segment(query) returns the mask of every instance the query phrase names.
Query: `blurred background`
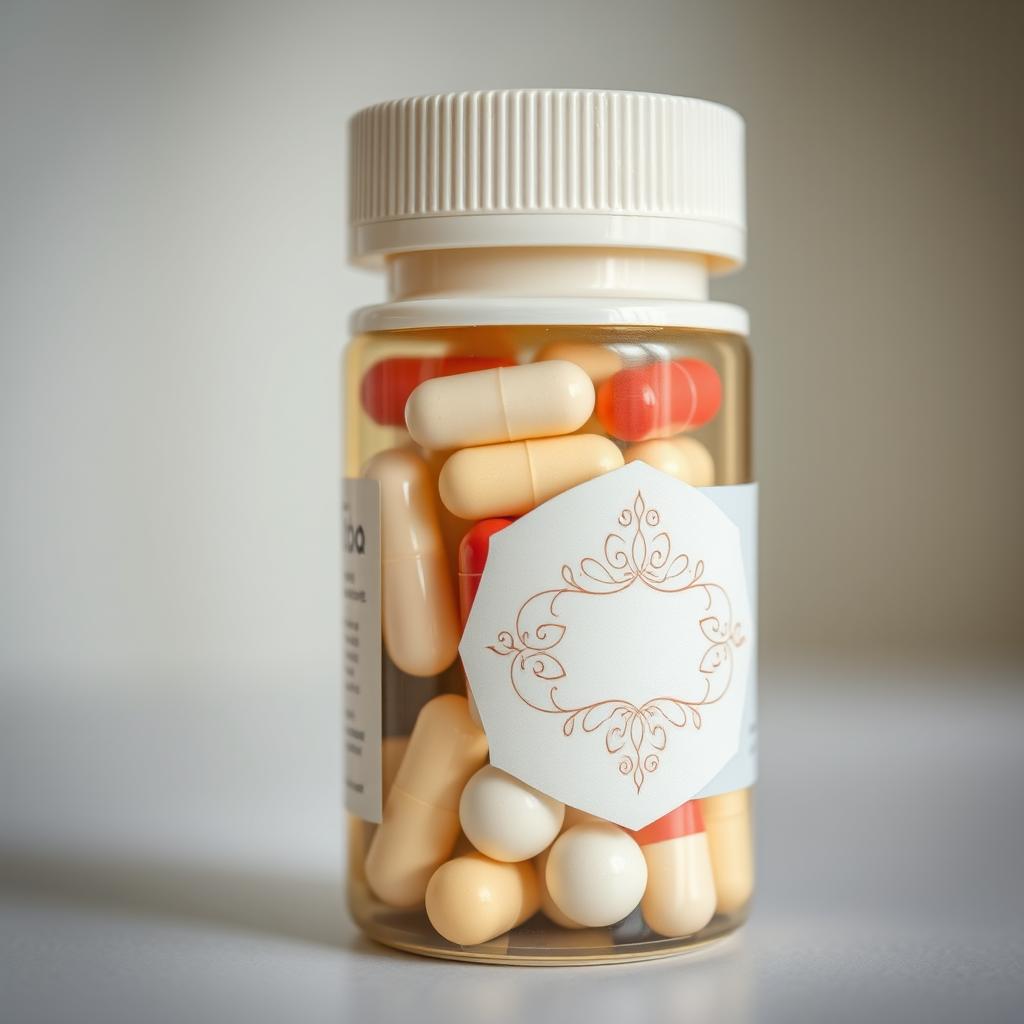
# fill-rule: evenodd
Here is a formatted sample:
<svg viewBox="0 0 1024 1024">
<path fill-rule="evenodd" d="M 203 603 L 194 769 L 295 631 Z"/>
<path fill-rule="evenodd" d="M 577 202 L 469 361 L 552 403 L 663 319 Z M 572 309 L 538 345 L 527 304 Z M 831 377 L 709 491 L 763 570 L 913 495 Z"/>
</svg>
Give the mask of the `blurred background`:
<svg viewBox="0 0 1024 1024">
<path fill-rule="evenodd" d="M 339 359 L 350 311 L 384 296 L 379 278 L 345 266 L 346 119 L 364 104 L 422 92 L 529 85 L 622 88 L 701 96 L 734 106 L 748 121 L 749 265 L 712 291 L 751 310 L 756 371 L 755 447 L 761 490 L 763 704 L 794 680 L 812 693 L 861 685 L 963 687 L 975 671 L 995 665 L 1000 686 L 1019 689 L 1024 642 L 1022 476 L 1024 350 L 1019 303 L 1024 217 L 1024 4 L 986 0 L 968 3 L 783 0 L 358 3 L 39 3 L 4 3 L 0 38 L 0 842 L 15 865 L 90 864 L 97 883 L 151 862 L 169 865 L 188 883 L 251 871 L 251 897 L 265 877 L 291 874 L 333 893 L 340 855 L 339 521 Z"/>
</svg>

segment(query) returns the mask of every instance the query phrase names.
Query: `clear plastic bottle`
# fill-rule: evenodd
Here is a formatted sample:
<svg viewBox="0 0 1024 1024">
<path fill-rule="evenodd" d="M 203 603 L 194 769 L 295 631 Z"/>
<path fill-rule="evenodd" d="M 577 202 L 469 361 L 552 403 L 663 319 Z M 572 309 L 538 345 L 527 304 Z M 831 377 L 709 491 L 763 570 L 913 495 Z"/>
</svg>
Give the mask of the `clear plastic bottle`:
<svg viewBox="0 0 1024 1024">
<path fill-rule="evenodd" d="M 731 110 L 703 101 L 645 94 L 525 89 L 404 100 L 369 108 L 353 122 L 353 256 L 387 271 L 389 302 L 357 312 L 345 362 L 345 677 L 350 909 L 369 936 L 394 947 L 441 957 L 507 963 L 609 962 L 663 956 L 693 947 L 736 928 L 748 914 L 753 885 L 751 788 L 754 776 L 756 503 L 750 455 L 750 372 L 745 311 L 707 298 L 709 277 L 743 264 L 745 241 L 742 120 Z M 656 674 L 670 640 L 656 614 L 620 623 L 627 642 L 657 645 L 628 699 L 593 699 L 589 718 L 572 714 L 552 683 L 517 738 L 509 739 L 501 704 L 528 658 L 543 681 L 553 644 L 499 659 L 492 644 L 479 660 L 465 657 L 469 628 L 488 628 L 487 610 L 542 566 L 527 559 L 503 580 L 494 539 L 515 520 L 502 545 L 525 544 L 547 506 L 563 516 L 548 531 L 582 532 L 597 477 L 635 485 L 636 462 L 658 471 L 640 480 L 683 504 L 709 497 L 739 526 L 739 541 L 690 535 L 679 587 L 658 559 L 668 523 L 643 531 L 654 509 L 621 512 L 643 544 L 609 556 L 594 592 L 640 591 L 713 601 L 700 550 L 727 542 L 739 546 L 752 610 L 735 623 L 713 608 L 699 622 L 711 645 L 688 675 L 706 686 L 705 699 L 681 699 L 682 717 L 643 691 L 644 671 Z M 714 770 L 697 785 L 690 767 L 705 740 Z M 574 638 L 598 628 L 592 605 L 580 603 Z M 595 634 L 582 658 L 615 659 L 592 649 L 614 641 Z M 600 761 L 590 735 L 604 735 Z M 564 796 L 584 792 L 583 810 Z M 651 789 L 665 786 L 657 809 Z"/>
</svg>

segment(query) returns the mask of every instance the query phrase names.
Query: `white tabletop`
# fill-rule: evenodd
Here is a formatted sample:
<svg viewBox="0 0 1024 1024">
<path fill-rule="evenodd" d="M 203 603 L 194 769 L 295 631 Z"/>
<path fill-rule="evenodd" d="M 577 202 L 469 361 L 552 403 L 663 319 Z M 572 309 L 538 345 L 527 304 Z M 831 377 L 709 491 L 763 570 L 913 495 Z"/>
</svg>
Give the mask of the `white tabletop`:
<svg viewBox="0 0 1024 1024">
<path fill-rule="evenodd" d="M 3 835 L 5 884 L 0 907 L 0 998 L 5 1022 L 316 1021 L 497 1022 L 583 1020 L 845 1021 L 849 1020 L 1018 1021 L 1024 1018 L 1024 742 L 1024 694 L 1015 670 L 834 669 L 769 672 L 762 681 L 762 777 L 758 797 L 760 872 L 758 904 L 751 922 L 737 935 L 685 957 L 637 965 L 567 969 L 494 967 L 433 961 L 388 951 L 362 939 L 344 915 L 340 870 L 325 869 L 341 841 L 308 856 L 299 848 L 340 829 L 337 779 L 326 779 L 297 811 L 279 780 L 300 771 L 322 771 L 328 750 L 302 761 L 308 737 L 289 735 L 288 702 L 257 696 L 225 740 L 228 761 L 267 797 L 259 806 L 292 859 L 279 865 L 214 857 L 196 807 L 216 807 L 222 826 L 257 832 L 242 780 L 210 779 L 213 803 L 182 802 L 177 788 L 196 786 L 197 768 L 220 762 L 200 741 L 210 727 L 210 699 L 187 700 L 140 739 L 153 708 L 135 711 L 134 740 L 114 713 L 89 726 L 106 789 L 121 767 L 120 812 L 60 808 L 66 823 L 101 821 L 120 847 L 82 841 L 47 824 L 47 779 L 40 780 L 34 813 L 23 790 Z M 11 766 L 73 743 L 70 725 L 44 724 L 37 705 L 21 703 L 19 729 L 8 716 L 2 764 L 11 798 Z M 166 854 L 116 837 L 118 820 L 156 829 L 167 818 Z M 158 738 L 189 751 L 191 762 L 168 774 Z M 255 757 L 263 739 L 270 762 L 260 776 L 251 773 Z M 230 700 L 216 724 L 233 721 Z"/>
</svg>

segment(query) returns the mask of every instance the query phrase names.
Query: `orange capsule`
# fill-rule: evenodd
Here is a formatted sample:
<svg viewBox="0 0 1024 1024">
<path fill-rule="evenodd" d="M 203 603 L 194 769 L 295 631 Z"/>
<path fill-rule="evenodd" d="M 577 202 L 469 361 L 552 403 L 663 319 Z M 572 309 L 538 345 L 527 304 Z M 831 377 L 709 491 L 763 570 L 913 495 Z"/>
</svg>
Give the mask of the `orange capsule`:
<svg viewBox="0 0 1024 1024">
<path fill-rule="evenodd" d="M 624 441 L 637 441 L 660 437 L 667 437 L 687 429 L 697 429 L 715 417 L 721 404 L 721 381 L 715 368 L 703 360 L 689 358 L 666 362 L 659 362 L 621 370 L 599 386 L 596 406 L 597 416 L 608 433 Z"/>
<path fill-rule="evenodd" d="M 644 919 L 651 929 L 667 937 L 684 937 L 700 931 L 713 917 L 716 904 L 716 893 L 707 836 L 698 800 L 688 802 L 632 835 L 640 846 L 647 864 L 648 881 L 641 904 Z"/>
</svg>

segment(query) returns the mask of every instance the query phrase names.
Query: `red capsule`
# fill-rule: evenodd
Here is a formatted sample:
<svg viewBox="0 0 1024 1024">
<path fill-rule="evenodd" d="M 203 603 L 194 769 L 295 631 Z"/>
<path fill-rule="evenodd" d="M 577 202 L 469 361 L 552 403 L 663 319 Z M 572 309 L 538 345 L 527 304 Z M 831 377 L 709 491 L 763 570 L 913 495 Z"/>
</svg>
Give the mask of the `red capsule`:
<svg viewBox="0 0 1024 1024">
<path fill-rule="evenodd" d="M 479 586 L 488 555 L 491 537 L 512 523 L 511 518 L 493 518 L 478 522 L 465 534 L 459 546 L 459 569 L 458 574 L 460 609 L 463 627 L 467 620 Z"/>
<path fill-rule="evenodd" d="M 667 437 L 687 429 L 696 429 L 710 421 L 718 412 L 721 402 L 721 381 L 714 367 L 702 360 L 688 358 L 667 362 L 658 362 L 619 371 L 599 388 L 596 407 L 598 417 L 608 433 L 624 441 L 638 441 L 658 437 Z"/>
<path fill-rule="evenodd" d="M 482 357 L 435 357 L 431 358 L 398 357 L 383 360 L 371 366 L 363 376 L 360 389 L 361 404 L 368 415 L 381 426 L 405 426 L 405 406 L 410 395 L 417 386 L 428 379 L 514 365 L 510 359 Z"/>
</svg>

